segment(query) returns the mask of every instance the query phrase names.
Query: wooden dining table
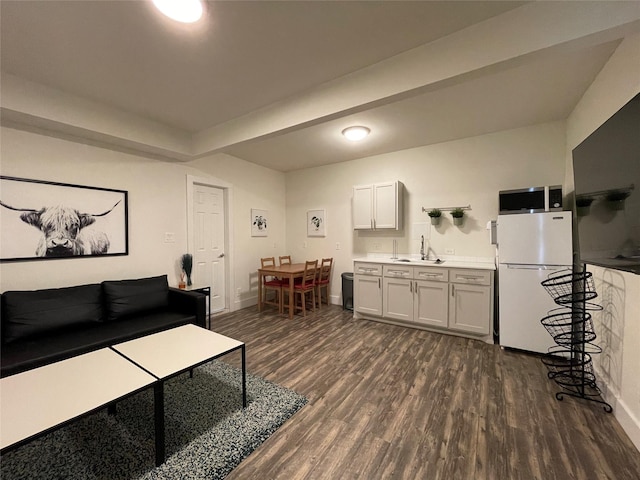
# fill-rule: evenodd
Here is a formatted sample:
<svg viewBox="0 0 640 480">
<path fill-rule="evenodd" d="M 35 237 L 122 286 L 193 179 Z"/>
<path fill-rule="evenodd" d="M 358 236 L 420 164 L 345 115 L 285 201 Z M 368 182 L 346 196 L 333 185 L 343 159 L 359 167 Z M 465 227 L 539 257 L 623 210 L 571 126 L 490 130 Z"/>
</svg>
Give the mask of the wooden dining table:
<svg viewBox="0 0 640 480">
<path fill-rule="evenodd" d="M 288 264 L 277 266 L 267 267 L 258 269 L 258 311 L 262 311 L 263 305 L 263 298 L 262 294 L 263 284 L 263 280 L 265 276 L 274 276 L 283 279 L 288 279 L 288 290 L 289 296 L 288 300 L 289 318 L 292 319 L 294 314 L 294 282 L 295 278 L 302 278 L 305 270 L 305 263 L 296 263 L 294 264 Z"/>
</svg>

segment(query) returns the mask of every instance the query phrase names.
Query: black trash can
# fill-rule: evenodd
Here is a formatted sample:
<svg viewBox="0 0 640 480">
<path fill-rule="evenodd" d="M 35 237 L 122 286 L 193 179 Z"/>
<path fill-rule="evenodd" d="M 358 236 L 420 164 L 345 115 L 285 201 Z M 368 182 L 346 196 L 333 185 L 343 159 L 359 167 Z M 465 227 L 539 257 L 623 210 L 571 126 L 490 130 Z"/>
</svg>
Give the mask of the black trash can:
<svg viewBox="0 0 640 480">
<path fill-rule="evenodd" d="M 353 272 L 345 272 L 341 274 L 342 280 L 342 291 L 343 305 L 343 309 L 353 310 Z"/>
</svg>

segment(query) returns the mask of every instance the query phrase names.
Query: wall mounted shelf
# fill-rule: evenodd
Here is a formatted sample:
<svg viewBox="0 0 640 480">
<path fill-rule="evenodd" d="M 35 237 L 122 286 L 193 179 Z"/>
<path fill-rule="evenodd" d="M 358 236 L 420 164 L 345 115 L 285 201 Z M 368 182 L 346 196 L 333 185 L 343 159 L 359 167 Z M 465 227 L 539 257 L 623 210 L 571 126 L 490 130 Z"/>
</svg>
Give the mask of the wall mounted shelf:
<svg viewBox="0 0 640 480">
<path fill-rule="evenodd" d="M 452 211 L 458 209 L 458 208 L 466 211 L 467 210 L 471 210 L 471 205 L 466 205 L 468 206 L 456 207 L 432 207 L 428 208 L 422 207 L 422 211 L 423 213 L 427 213 L 433 209 L 437 209 L 441 211 Z"/>
<path fill-rule="evenodd" d="M 635 189 L 635 185 L 631 184 L 630 186 L 626 187 L 605 190 L 583 193 L 576 195 L 576 200 L 589 198 L 593 199 L 602 198 L 607 198 L 613 196 L 611 195 L 618 196 L 625 198 L 631 195 L 632 191 Z"/>
</svg>

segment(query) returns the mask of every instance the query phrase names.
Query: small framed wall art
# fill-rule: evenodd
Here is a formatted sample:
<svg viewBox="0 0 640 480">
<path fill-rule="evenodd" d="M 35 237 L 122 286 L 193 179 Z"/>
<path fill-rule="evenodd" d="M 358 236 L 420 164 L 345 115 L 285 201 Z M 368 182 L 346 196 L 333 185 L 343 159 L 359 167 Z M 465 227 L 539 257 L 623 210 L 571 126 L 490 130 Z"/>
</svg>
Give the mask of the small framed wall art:
<svg viewBox="0 0 640 480">
<path fill-rule="evenodd" d="M 0 177 L 0 262 L 14 261 L 123 255 L 128 255 L 128 191 L 4 176 Z"/>
<path fill-rule="evenodd" d="M 326 237 L 326 218 L 324 209 L 317 209 L 315 210 L 307 210 L 307 236 L 312 237 Z"/>
<path fill-rule="evenodd" d="M 259 209 L 251 209 L 251 237 L 264 237 L 268 236 L 268 211 Z"/>
</svg>

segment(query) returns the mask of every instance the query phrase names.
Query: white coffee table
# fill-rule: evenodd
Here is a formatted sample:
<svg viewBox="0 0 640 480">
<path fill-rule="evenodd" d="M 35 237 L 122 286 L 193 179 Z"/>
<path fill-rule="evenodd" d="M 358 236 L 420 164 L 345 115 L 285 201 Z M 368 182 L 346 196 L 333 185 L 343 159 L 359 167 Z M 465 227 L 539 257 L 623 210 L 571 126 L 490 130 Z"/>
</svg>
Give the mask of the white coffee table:
<svg viewBox="0 0 640 480">
<path fill-rule="evenodd" d="M 155 377 L 157 381 L 154 386 L 155 430 L 156 454 L 156 465 L 161 465 L 165 459 L 164 416 L 164 382 L 170 378 L 185 372 L 219 357 L 237 350 L 241 350 L 242 362 L 242 405 L 246 408 L 246 360 L 244 343 L 191 324 L 189 324 L 115 345 L 112 348 Z"/>
<path fill-rule="evenodd" d="M 4 453 L 54 429 L 140 391 L 157 382 L 155 377 L 141 369 L 108 347 L 99 350 L 0 379 L 0 451 Z"/>
</svg>

